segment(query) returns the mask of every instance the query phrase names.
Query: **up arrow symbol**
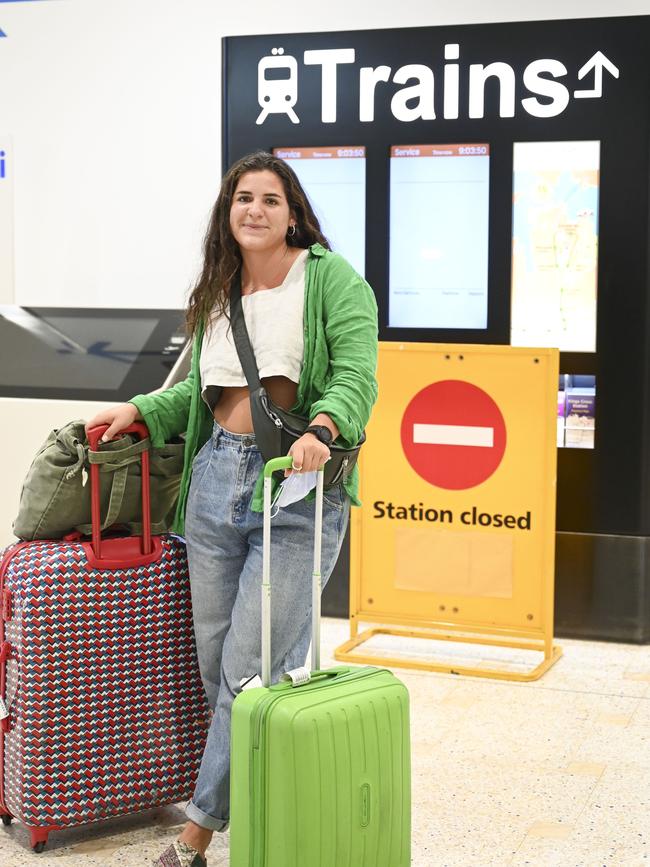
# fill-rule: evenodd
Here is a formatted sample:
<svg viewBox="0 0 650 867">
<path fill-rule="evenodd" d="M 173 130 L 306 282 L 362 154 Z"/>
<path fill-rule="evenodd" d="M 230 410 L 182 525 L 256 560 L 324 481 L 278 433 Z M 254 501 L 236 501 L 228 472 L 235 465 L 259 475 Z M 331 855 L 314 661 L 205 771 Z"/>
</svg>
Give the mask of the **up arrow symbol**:
<svg viewBox="0 0 650 867">
<path fill-rule="evenodd" d="M 612 76 L 618 79 L 619 75 L 619 70 L 599 49 L 582 67 L 578 73 L 578 79 L 582 80 L 593 68 L 594 72 L 594 87 L 590 90 L 578 90 L 574 91 L 574 98 L 598 98 L 602 97 L 602 90 L 603 70 L 607 70 Z"/>
</svg>

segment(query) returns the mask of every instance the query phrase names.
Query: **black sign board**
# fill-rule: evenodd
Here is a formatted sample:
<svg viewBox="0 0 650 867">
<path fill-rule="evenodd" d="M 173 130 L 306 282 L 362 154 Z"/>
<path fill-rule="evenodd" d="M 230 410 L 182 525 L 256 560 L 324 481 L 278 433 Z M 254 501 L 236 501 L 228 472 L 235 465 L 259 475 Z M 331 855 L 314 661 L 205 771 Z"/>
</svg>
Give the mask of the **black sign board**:
<svg viewBox="0 0 650 867">
<path fill-rule="evenodd" d="M 223 166 L 254 150 L 352 146 L 365 148 L 365 274 L 380 304 L 380 339 L 509 344 L 511 337 L 513 294 L 513 153 L 516 142 L 595 142 L 598 148 L 597 267 L 597 309 L 592 347 L 561 350 L 562 372 L 597 376 L 596 444 L 594 450 L 559 450 L 558 529 L 577 533 L 650 535 L 649 383 L 648 256 L 650 110 L 650 16 L 623 17 L 226 38 L 224 42 Z M 391 234 L 396 216 L 391 211 L 391 148 L 413 146 L 486 146 L 489 157 L 484 327 L 412 327 L 391 323 Z M 429 214 L 438 217 L 439 198 L 432 195 Z M 428 219 L 421 202 L 419 218 Z"/>
</svg>

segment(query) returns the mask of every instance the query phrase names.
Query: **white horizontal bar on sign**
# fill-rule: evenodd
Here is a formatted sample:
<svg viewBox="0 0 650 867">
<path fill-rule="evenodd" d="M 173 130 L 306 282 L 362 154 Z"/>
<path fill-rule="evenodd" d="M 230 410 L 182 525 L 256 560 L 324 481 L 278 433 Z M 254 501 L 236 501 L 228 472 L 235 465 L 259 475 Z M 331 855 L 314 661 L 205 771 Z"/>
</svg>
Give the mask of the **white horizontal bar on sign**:
<svg viewBox="0 0 650 867">
<path fill-rule="evenodd" d="M 494 428 L 489 427 L 454 425 L 413 424 L 413 442 L 417 444 L 446 445 L 486 447 L 491 448 L 494 444 Z"/>
</svg>

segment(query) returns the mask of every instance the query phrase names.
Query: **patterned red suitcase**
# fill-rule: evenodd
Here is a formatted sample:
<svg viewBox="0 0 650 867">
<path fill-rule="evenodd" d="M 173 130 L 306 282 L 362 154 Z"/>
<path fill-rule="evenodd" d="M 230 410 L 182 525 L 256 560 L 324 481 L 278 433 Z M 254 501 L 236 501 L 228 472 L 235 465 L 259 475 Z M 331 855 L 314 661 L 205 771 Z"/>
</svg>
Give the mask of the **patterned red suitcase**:
<svg viewBox="0 0 650 867">
<path fill-rule="evenodd" d="M 209 711 L 197 666 L 185 545 L 174 534 L 151 537 L 149 509 L 149 455 L 142 454 L 143 536 L 101 540 L 98 495 L 99 473 L 97 465 L 91 465 L 93 541 L 38 541 L 17 543 L 5 551 L 0 568 L 1 617 L 0 638 L 0 815 L 7 826 L 15 816 L 29 828 L 34 851 L 42 851 L 51 831 L 179 801 L 191 796 L 207 733 Z M 92 430 L 91 447 L 96 448 L 105 427 Z M 137 424 L 128 429 L 147 437 L 146 426 Z"/>
</svg>

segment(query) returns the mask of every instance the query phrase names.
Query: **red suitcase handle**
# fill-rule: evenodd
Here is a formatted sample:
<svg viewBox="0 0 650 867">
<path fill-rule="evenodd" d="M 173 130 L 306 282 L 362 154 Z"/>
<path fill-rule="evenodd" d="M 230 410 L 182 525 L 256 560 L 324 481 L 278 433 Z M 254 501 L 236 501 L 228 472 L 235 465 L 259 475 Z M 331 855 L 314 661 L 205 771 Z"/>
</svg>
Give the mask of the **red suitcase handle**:
<svg viewBox="0 0 650 867">
<path fill-rule="evenodd" d="M 146 451 L 141 454 L 142 475 L 142 521 L 143 525 L 141 545 L 141 552 L 143 556 L 151 555 L 152 551 L 150 501 L 150 472 L 149 453 Z M 100 482 L 99 465 L 92 463 L 90 467 L 91 502 L 92 547 L 96 560 L 101 560 L 101 520 L 100 497 Z M 91 450 L 98 451 L 101 438 L 110 425 L 99 425 L 88 430 L 87 435 Z M 149 435 L 148 430 L 144 422 L 135 422 L 118 432 L 122 434 L 127 433 L 137 433 L 140 439 L 146 439 Z"/>
</svg>

